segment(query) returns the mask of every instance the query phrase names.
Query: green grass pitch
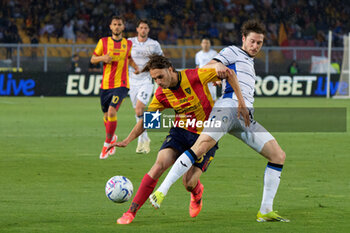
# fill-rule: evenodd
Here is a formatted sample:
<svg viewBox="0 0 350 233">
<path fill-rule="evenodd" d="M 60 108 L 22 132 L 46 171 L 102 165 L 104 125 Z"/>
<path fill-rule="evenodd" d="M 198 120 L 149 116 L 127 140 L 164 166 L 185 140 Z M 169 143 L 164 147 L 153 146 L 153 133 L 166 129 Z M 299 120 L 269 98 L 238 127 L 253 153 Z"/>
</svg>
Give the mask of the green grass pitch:
<svg viewBox="0 0 350 233">
<path fill-rule="evenodd" d="M 197 218 L 190 218 L 188 212 L 189 197 L 180 180 L 173 186 L 159 210 L 153 209 L 147 200 L 132 224 L 125 226 L 117 225 L 116 221 L 128 208 L 130 201 L 123 204 L 115 204 L 108 200 L 104 192 L 104 187 L 107 180 L 114 175 L 125 175 L 133 182 L 135 193 L 143 176 L 155 161 L 157 152 L 166 133 L 150 132 L 152 152 L 148 155 L 135 154 L 136 141 L 132 142 L 128 148 L 118 149 L 114 156 L 106 160 L 100 160 L 99 155 L 105 135 L 99 104 L 99 99 L 95 97 L 79 98 L 50 98 L 0 97 L 0 232 L 179 232 L 350 232 L 350 202 L 350 100 L 327 100 L 323 98 L 256 98 L 255 107 L 347 107 L 347 133 L 273 133 L 277 140 L 286 153 L 287 157 L 274 207 L 281 215 L 290 219 L 291 223 L 256 223 L 255 217 L 260 205 L 263 183 L 263 174 L 266 164 L 266 160 L 235 138 L 227 135 L 220 142 L 220 147 L 213 162 L 201 179 L 205 187 L 202 211 Z M 135 123 L 134 115 L 129 98 L 123 104 L 118 114 L 118 134 L 120 139 L 125 138 Z M 165 173 L 158 184 L 164 179 Z"/>
</svg>

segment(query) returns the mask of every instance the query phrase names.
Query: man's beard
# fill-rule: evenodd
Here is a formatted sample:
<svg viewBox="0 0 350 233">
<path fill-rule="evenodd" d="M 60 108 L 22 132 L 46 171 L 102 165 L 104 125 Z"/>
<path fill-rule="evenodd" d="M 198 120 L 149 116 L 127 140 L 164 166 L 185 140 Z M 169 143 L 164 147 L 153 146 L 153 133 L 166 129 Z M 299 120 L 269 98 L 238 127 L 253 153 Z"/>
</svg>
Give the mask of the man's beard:
<svg viewBox="0 0 350 233">
<path fill-rule="evenodd" d="M 115 32 L 117 33 L 112 32 L 113 35 L 115 36 L 119 36 L 123 33 L 121 32 Z"/>
</svg>

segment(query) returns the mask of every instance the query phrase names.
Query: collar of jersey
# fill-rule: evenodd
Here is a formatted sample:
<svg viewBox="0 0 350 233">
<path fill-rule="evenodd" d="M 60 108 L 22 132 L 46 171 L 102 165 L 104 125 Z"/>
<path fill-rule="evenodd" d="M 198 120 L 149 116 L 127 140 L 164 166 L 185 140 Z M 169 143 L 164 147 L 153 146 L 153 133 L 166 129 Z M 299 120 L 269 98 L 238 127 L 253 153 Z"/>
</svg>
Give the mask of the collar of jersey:
<svg viewBox="0 0 350 233">
<path fill-rule="evenodd" d="M 150 38 L 145 39 L 147 40 L 143 42 L 138 41 L 138 37 L 136 37 L 136 39 L 137 43 L 141 45 L 145 44 L 148 40 Z"/>
<path fill-rule="evenodd" d="M 242 48 L 236 47 L 238 48 L 244 52 L 247 56 L 253 59 L 254 59 L 254 57 L 249 55 L 249 53 L 248 53 L 244 50 Z"/>
<path fill-rule="evenodd" d="M 117 43 L 122 41 L 123 39 L 122 37 L 120 40 L 116 40 L 111 37 L 111 38 L 114 42 L 118 42 Z"/>
<path fill-rule="evenodd" d="M 174 87 L 169 87 L 170 90 L 175 90 L 179 88 L 181 84 L 182 76 L 181 77 L 181 72 L 177 72 L 178 82 L 176 86 Z"/>
</svg>

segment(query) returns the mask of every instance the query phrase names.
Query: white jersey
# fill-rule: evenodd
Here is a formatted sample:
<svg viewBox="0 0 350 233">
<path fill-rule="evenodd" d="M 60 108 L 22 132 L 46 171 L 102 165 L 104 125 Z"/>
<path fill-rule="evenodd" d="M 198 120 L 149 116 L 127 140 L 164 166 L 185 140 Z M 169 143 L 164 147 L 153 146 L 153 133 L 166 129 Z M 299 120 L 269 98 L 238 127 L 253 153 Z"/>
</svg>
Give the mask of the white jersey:
<svg viewBox="0 0 350 233">
<path fill-rule="evenodd" d="M 163 53 L 159 43 L 155 40 L 149 38 L 144 42 L 139 42 L 137 38 L 138 37 L 127 38 L 132 41 L 132 45 L 131 56 L 136 64 L 139 68 L 140 72 L 142 70 L 149 59 L 148 56 L 149 56 L 153 54 L 163 55 Z M 130 85 L 142 85 L 146 83 L 152 83 L 151 76 L 150 78 L 149 72 L 145 72 L 138 74 L 134 74 L 134 69 L 133 67 L 129 66 L 129 73 Z"/>
<path fill-rule="evenodd" d="M 219 61 L 223 63 L 223 64 L 236 72 L 239 83 L 243 97 L 247 101 L 252 105 L 254 101 L 254 96 L 256 76 L 254 66 L 254 58 L 249 56 L 245 51 L 238 47 L 234 46 L 229 46 L 222 49 L 218 55 L 214 59 Z M 223 98 L 230 98 L 237 99 L 232 87 L 224 79 L 223 84 Z"/>
<path fill-rule="evenodd" d="M 211 61 L 213 57 L 215 57 L 218 53 L 214 50 L 211 49 L 207 52 L 205 52 L 202 50 L 196 53 L 195 58 L 195 62 L 197 67 L 201 68 L 205 65 L 210 61 Z"/>
</svg>

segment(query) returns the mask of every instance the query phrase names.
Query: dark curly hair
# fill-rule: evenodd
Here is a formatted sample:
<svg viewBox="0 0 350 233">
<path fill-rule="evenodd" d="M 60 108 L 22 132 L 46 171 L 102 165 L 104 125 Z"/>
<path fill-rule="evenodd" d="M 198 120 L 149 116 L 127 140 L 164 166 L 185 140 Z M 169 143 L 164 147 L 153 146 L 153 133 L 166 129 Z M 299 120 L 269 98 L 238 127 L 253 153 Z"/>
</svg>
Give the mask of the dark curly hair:
<svg viewBox="0 0 350 233">
<path fill-rule="evenodd" d="M 150 55 L 149 58 L 150 59 L 146 64 L 142 71 L 143 72 L 148 72 L 152 69 L 162 69 L 172 67 L 172 68 L 175 72 L 175 69 L 170 61 L 165 57 L 161 55 L 153 54 L 154 55 Z"/>
<path fill-rule="evenodd" d="M 250 32 L 254 32 L 260 34 L 266 35 L 266 30 L 265 25 L 261 22 L 255 19 L 251 19 L 253 20 L 249 20 L 243 23 L 241 31 L 242 31 L 242 35 L 246 37 Z"/>
</svg>

